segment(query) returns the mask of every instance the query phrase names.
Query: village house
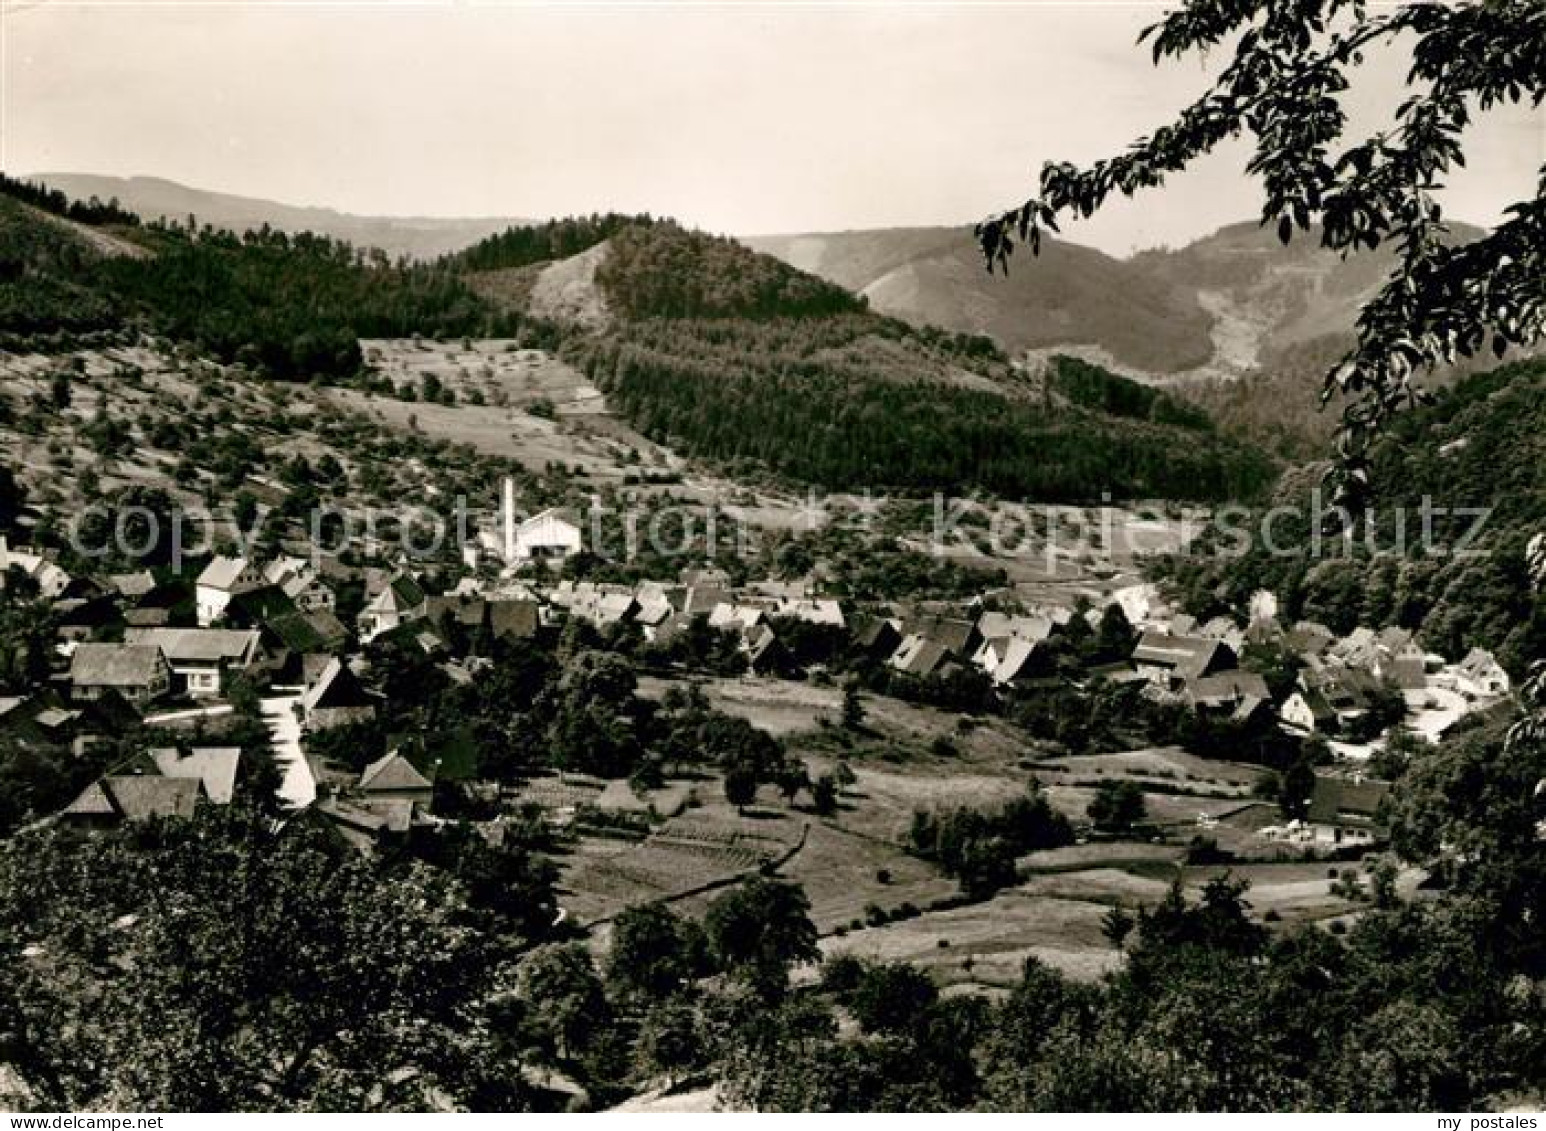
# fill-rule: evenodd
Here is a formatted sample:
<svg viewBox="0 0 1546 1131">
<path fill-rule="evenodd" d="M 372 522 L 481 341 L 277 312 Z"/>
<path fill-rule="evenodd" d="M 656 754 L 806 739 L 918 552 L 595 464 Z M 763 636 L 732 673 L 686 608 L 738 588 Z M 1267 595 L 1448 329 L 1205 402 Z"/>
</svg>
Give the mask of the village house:
<svg viewBox="0 0 1546 1131">
<path fill-rule="evenodd" d="M 727 590 L 732 583 L 727 571 L 717 567 L 696 567 L 683 569 L 679 574 L 679 581 L 684 588 L 704 587 Z"/>
<path fill-rule="evenodd" d="M 172 673 L 166 658 L 158 646 L 142 644 L 82 643 L 76 645 L 72 654 L 69 675 L 72 698 L 78 701 L 93 701 L 112 691 L 134 704 L 148 703 L 166 694 L 171 688 Z"/>
<path fill-rule="evenodd" d="M 196 608 L 198 623 L 206 627 L 214 624 L 223 617 L 232 599 L 238 595 L 262 588 L 268 584 L 261 570 L 247 558 L 220 556 L 216 555 L 200 574 L 195 583 Z"/>
<path fill-rule="evenodd" d="M 1016 638 L 1034 643 L 1048 639 L 1058 627 L 1051 618 L 1043 615 L 1011 615 L 996 611 L 982 613 L 976 623 L 977 634 L 983 640 Z"/>
<path fill-rule="evenodd" d="M 1045 685 L 1052 677 L 1051 665 L 1047 661 L 1047 651 L 1042 642 L 1016 637 L 1004 638 L 1002 646 L 991 649 L 985 643 L 986 658 L 993 659 L 990 667 L 986 662 L 981 665 L 997 687 L 1025 687 Z"/>
<path fill-rule="evenodd" d="M 127 602 L 137 602 L 151 593 L 156 587 L 154 576 L 148 568 L 136 572 L 115 574 L 110 574 L 105 577 L 106 586 Z"/>
<path fill-rule="evenodd" d="M 1375 677 L 1404 691 L 1419 691 L 1427 686 L 1427 657 L 1422 649 L 1408 635 L 1404 642 L 1389 644 L 1381 642 L 1381 651 L 1371 670 Z"/>
<path fill-rule="evenodd" d="M 260 634 L 257 630 L 194 628 L 128 628 L 124 635 L 126 644 L 158 647 L 164 655 L 173 673 L 173 692 L 199 698 L 217 697 L 224 689 L 231 674 L 247 670 L 258 659 Z"/>
<path fill-rule="evenodd" d="M 544 626 L 541 606 L 535 599 L 511 598 L 490 599 L 486 605 L 486 626 L 495 640 L 533 639 L 540 635 Z"/>
<path fill-rule="evenodd" d="M 873 616 L 864 616 L 855 619 L 852 629 L 852 644 L 855 649 L 876 660 L 885 659 L 894 655 L 903 640 L 896 624 L 888 618 Z"/>
<path fill-rule="evenodd" d="M 1454 669 L 1456 681 L 1461 691 L 1475 698 L 1497 698 L 1508 693 L 1510 686 L 1509 677 L 1490 652 L 1479 648 L 1473 648 Z"/>
<path fill-rule="evenodd" d="M 1236 666 L 1236 655 L 1233 649 L 1223 641 L 1206 637 L 1182 635 L 1156 631 L 1143 632 L 1131 656 L 1135 671 L 1156 684 L 1171 688 Z"/>
<path fill-rule="evenodd" d="M 1294 653 L 1307 662 L 1321 657 L 1336 640 L 1335 634 L 1327 627 L 1317 622 L 1307 621 L 1299 621 L 1289 630 L 1285 637 L 1285 645 Z"/>
<path fill-rule="evenodd" d="M 330 609 L 322 608 L 307 612 L 297 610 L 272 616 L 264 621 L 265 644 L 292 654 L 329 653 L 342 649 L 350 639 L 348 629 Z"/>
<path fill-rule="evenodd" d="M 1245 632 L 1233 620 L 1226 616 L 1216 616 L 1195 629 L 1195 636 L 1221 641 L 1237 654 L 1243 648 L 1245 641 Z"/>
<path fill-rule="evenodd" d="M 641 589 L 636 597 L 636 609 L 633 615 L 633 620 L 640 625 L 646 642 L 656 640 L 660 629 L 677 611 L 665 593 L 651 591 L 647 592 Z"/>
<path fill-rule="evenodd" d="M 1187 681 L 1184 692 L 1188 701 L 1196 708 L 1214 713 L 1233 714 L 1244 708 L 1249 713 L 1259 705 L 1271 702 L 1271 695 L 1263 677 L 1255 672 L 1233 669 Z"/>
<path fill-rule="evenodd" d="M 921 634 L 912 634 L 904 638 L 894 654 L 888 661 L 889 667 L 917 678 L 926 678 L 940 672 L 952 659 L 952 652 L 946 645 Z"/>
<path fill-rule="evenodd" d="M 565 581 L 552 591 L 549 598 L 556 605 L 567 610 L 570 616 L 587 622 L 598 629 L 604 629 L 632 618 L 638 610 L 638 603 L 631 588 L 619 585 L 598 585 L 587 581 L 571 585 Z"/>
<path fill-rule="evenodd" d="M 1297 687 L 1284 701 L 1278 714 L 1285 724 L 1307 734 L 1327 732 L 1335 728 L 1337 719 L 1336 713 L 1322 693 L 1316 687 Z"/>
<path fill-rule="evenodd" d="M 968 661 L 982 643 L 982 637 L 973 621 L 936 614 L 924 613 L 905 621 L 902 631 L 904 636 L 920 636 L 943 648 L 949 655 Z"/>
<path fill-rule="evenodd" d="M 837 600 L 822 598 L 785 598 L 781 599 L 771 615 L 781 617 L 788 617 L 812 624 L 838 628 L 846 628 L 846 620 L 840 604 Z"/>
<path fill-rule="evenodd" d="M 1381 687 L 1381 681 L 1370 671 L 1329 662 L 1318 667 L 1306 667 L 1299 674 L 1297 691 L 1285 700 L 1279 715 L 1285 722 L 1305 732 L 1327 732 L 1345 729 L 1356 724 L 1368 714 Z"/>
<path fill-rule="evenodd" d="M 61 821 L 67 826 L 85 829 L 108 828 L 129 821 L 141 821 L 156 817 L 191 818 L 195 813 L 202 787 L 198 778 L 165 777 L 158 774 L 130 774 L 106 776 L 88 786 L 60 814 Z"/>
<path fill-rule="evenodd" d="M 87 721 L 85 710 L 70 707 L 53 691 L 30 695 L 0 697 L 0 735 L 19 745 L 32 748 L 47 747 L 80 751 L 79 739 L 92 724 L 108 722 L 104 719 Z"/>
<path fill-rule="evenodd" d="M 36 586 L 39 597 L 47 600 L 54 600 L 62 596 L 71 586 L 72 578 L 65 570 L 39 554 L 11 549 L 5 536 L 0 534 L 0 591 L 4 591 L 8 579 L 14 570 Z"/>
<path fill-rule="evenodd" d="M 758 604 L 727 602 L 721 602 L 709 612 L 708 621 L 709 627 L 722 631 L 745 632 L 755 626 L 761 624 L 767 612 L 766 608 Z"/>
<path fill-rule="evenodd" d="M 149 749 L 145 756 L 156 773 L 165 778 L 195 780 L 200 784 L 202 797 L 210 803 L 222 806 L 230 804 L 234 797 L 241 757 L 241 748 L 228 746 L 192 747 L 185 751 L 170 747 Z"/>
<path fill-rule="evenodd" d="M 583 547 L 582 531 L 575 513 L 563 507 L 544 511 L 518 524 L 509 533 L 508 557 L 515 562 L 560 562 L 579 553 Z"/>
<path fill-rule="evenodd" d="M 367 721 L 374 717 L 378 698 L 367 691 L 353 671 L 337 657 L 330 657 L 302 695 L 300 705 L 302 722 L 309 731 L 319 731 L 349 724 Z"/>
<path fill-rule="evenodd" d="M 387 579 L 380 589 L 369 601 L 359 615 L 358 624 L 361 643 L 367 643 L 377 636 L 406 624 L 422 619 L 427 615 L 427 596 L 417 582 L 410 574 L 399 572 Z"/>
<path fill-rule="evenodd" d="M 742 646 L 746 656 L 749 670 L 758 674 L 771 674 L 782 670 L 788 661 L 787 651 L 768 624 L 759 624 L 748 631 L 743 637 Z"/>
<path fill-rule="evenodd" d="M 1380 806 L 1389 792 L 1389 785 L 1383 782 L 1330 777 L 1317 775 L 1306 822 L 1315 843 L 1324 845 L 1361 844 L 1383 839 L 1385 831 L 1380 820 Z"/>
<path fill-rule="evenodd" d="M 361 806 L 385 820 L 385 829 L 395 832 L 408 831 L 416 811 L 427 816 L 433 800 L 433 785 L 407 758 L 396 750 L 365 767 L 356 787 L 361 797 Z"/>
<path fill-rule="evenodd" d="M 336 600 L 334 592 L 304 558 L 286 556 L 274 560 L 265 567 L 264 576 L 268 583 L 278 588 L 299 611 L 306 612 L 335 609 Z"/>
</svg>

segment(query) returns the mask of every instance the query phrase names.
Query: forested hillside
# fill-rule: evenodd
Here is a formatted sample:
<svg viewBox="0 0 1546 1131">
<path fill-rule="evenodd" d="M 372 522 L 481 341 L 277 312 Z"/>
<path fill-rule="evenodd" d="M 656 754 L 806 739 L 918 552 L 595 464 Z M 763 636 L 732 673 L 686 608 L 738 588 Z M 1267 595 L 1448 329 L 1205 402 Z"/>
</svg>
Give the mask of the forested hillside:
<svg viewBox="0 0 1546 1131">
<path fill-rule="evenodd" d="M 1397 624 L 1418 630 L 1426 646 L 1447 655 L 1462 655 L 1471 647 L 1487 647 L 1517 675 L 1546 652 L 1546 600 L 1529 585 L 1524 551 L 1531 538 L 1546 533 L 1546 362 L 1532 361 L 1505 366 L 1439 391 L 1435 405 L 1400 416 L 1373 456 L 1372 525 L 1348 551 L 1328 537 L 1318 557 L 1311 553 L 1312 475 L 1297 476 L 1276 501 L 1296 509 L 1273 524 L 1274 544 L 1292 552 L 1276 554 L 1258 542 L 1245 557 L 1199 555 L 1173 563 L 1172 577 L 1195 612 L 1208 612 L 1231 606 L 1240 610 L 1256 588 L 1274 589 L 1285 602 L 1287 615 L 1321 620 L 1340 633 L 1359 625 Z M 1428 546 L 1424 549 L 1424 499 L 1430 511 Z M 1404 538 L 1406 553 L 1395 552 Z"/>
<path fill-rule="evenodd" d="M 644 217 L 594 216 L 507 231 L 435 264 L 399 264 L 326 237 L 135 224 L 115 210 L 113 237 L 128 254 L 107 254 L 92 241 L 106 236 L 98 227 L 58 219 L 12 196 L 0 212 L 0 332 L 22 346 L 30 334 L 149 330 L 282 379 L 350 379 L 362 369 L 359 337 L 519 336 L 558 346 L 607 392 L 614 408 L 654 439 L 741 473 L 770 473 L 791 482 L 835 488 L 986 490 L 1015 498 L 1057 500 L 1158 496 L 1210 500 L 1253 496 L 1272 480 L 1273 466 L 1260 452 L 1214 433 L 1202 413 L 1092 367 L 1059 366 L 1040 380 L 1013 368 L 987 338 L 912 326 L 871 313 L 861 297 L 735 242 Z M 590 271 L 568 271 L 563 286 L 589 293 L 602 317 L 563 326 L 532 316 L 522 301 L 546 274 L 562 271 L 585 255 Z"/>
<path fill-rule="evenodd" d="M 24 188 L 17 193 L 0 193 L 0 335 L 21 335 L 67 331 L 142 329 L 186 341 L 224 361 L 242 361 L 282 378 L 342 377 L 360 368 L 359 336 L 468 335 L 512 331 L 518 320 L 480 300 L 450 266 L 401 266 L 329 238 L 264 230 L 237 235 L 219 230 L 131 224 L 115 212 L 109 229 L 77 223 L 62 203 L 46 212 L 31 203 Z"/>
<path fill-rule="evenodd" d="M 1149 496 L 1212 499 L 1252 496 L 1270 481 L 1274 469 L 1260 453 L 1212 434 L 1202 413 L 1092 367 L 1057 370 L 1049 383 L 1037 382 L 1009 365 L 994 344 L 980 337 L 914 327 L 869 313 L 854 295 L 739 244 L 663 223 L 616 232 L 595 278 L 615 319 L 602 330 L 570 339 L 567 353 L 607 392 L 614 407 L 652 438 L 744 473 L 762 467 L 788 479 L 833 488 L 981 488 L 1008 496 L 1041 500 Z"/>
<path fill-rule="evenodd" d="M 447 257 L 446 262 L 467 271 L 480 272 L 525 267 L 578 255 L 627 228 L 647 226 L 654 222 L 649 215 L 606 214 L 567 218 L 526 226 L 511 227 L 487 237 L 472 246 Z"/>
</svg>

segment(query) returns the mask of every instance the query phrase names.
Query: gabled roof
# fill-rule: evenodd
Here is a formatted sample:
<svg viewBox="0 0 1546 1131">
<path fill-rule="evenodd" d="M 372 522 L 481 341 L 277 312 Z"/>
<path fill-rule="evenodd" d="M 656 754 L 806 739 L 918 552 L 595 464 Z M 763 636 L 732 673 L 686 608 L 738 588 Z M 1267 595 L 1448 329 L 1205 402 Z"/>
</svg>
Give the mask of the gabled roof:
<svg viewBox="0 0 1546 1131">
<path fill-rule="evenodd" d="M 195 747 L 185 755 L 175 748 L 154 748 L 147 752 L 157 770 L 163 777 L 198 781 L 210 801 L 219 805 L 229 804 L 234 796 L 235 783 L 241 752 L 240 747 Z"/>
<path fill-rule="evenodd" d="M 765 624 L 759 624 L 748 632 L 745 639 L 748 661 L 754 666 L 776 654 L 782 646 L 773 630 Z"/>
<path fill-rule="evenodd" d="M 1380 647 L 1392 652 L 1399 651 L 1413 643 L 1413 634 L 1408 630 L 1395 626 L 1387 626 L 1377 632 L 1375 638 Z"/>
<path fill-rule="evenodd" d="M 1371 674 L 1363 669 L 1337 665 L 1330 665 L 1317 669 L 1304 669 L 1300 674 L 1301 681 L 1305 686 L 1319 691 L 1337 712 L 1348 712 L 1366 709 L 1371 696 L 1379 688 L 1379 681 Z"/>
<path fill-rule="evenodd" d="M 579 516 L 572 508 L 558 507 L 542 511 L 519 523 L 516 529 L 518 533 L 534 529 L 543 523 L 550 520 L 570 526 L 577 531 L 581 530 Z"/>
<path fill-rule="evenodd" d="M 282 644 L 293 652 L 312 653 L 339 647 L 349 638 L 347 629 L 335 614 L 324 608 L 309 612 L 292 611 L 269 618 L 265 625 L 280 639 Z"/>
<path fill-rule="evenodd" d="M 905 638 L 889 662 L 892 667 L 911 675 L 922 677 L 933 674 L 952 654 L 944 645 L 921 634 L 914 634 Z"/>
<path fill-rule="evenodd" d="M 1052 619 L 1041 615 L 1012 615 L 996 611 L 990 611 L 982 614 L 976 623 L 977 630 L 984 637 L 1014 638 L 1036 642 L 1048 638 L 1056 627 Z"/>
<path fill-rule="evenodd" d="M 196 582 L 198 586 L 220 590 L 230 591 L 236 586 L 250 566 L 248 559 L 240 557 L 229 557 L 216 555 L 200 574 Z"/>
<path fill-rule="evenodd" d="M 401 613 L 414 610 L 425 604 L 427 597 L 415 579 L 405 573 L 398 573 L 391 578 L 371 601 L 367 607 L 370 612 L 392 612 Z"/>
<path fill-rule="evenodd" d="M 308 580 L 315 576 L 306 560 L 296 556 L 281 556 L 267 563 L 263 569 L 263 576 L 268 583 L 284 588 L 297 580 Z"/>
<path fill-rule="evenodd" d="M 63 810 L 63 814 L 78 816 L 112 816 L 118 813 L 101 780 L 90 784 Z"/>
<path fill-rule="evenodd" d="M 47 730 L 52 730 L 83 717 L 83 711 L 49 707 L 38 712 L 34 719 L 35 723 Z"/>
<path fill-rule="evenodd" d="M 1177 635 L 1149 630 L 1141 636 L 1131 656 L 1134 662 L 1169 668 L 1174 674 L 1183 678 L 1195 678 L 1204 674 L 1215 661 L 1229 655 L 1231 650 L 1221 641 L 1202 637 Z"/>
<path fill-rule="evenodd" d="M 845 618 L 840 604 L 837 600 L 821 598 L 804 598 L 800 599 L 783 599 L 776 610 L 776 615 L 796 618 L 810 623 L 841 627 L 845 626 Z"/>
<path fill-rule="evenodd" d="M 744 631 L 760 623 L 767 610 L 757 605 L 722 602 L 710 610 L 708 622 L 711 627 L 719 629 Z"/>
<path fill-rule="evenodd" d="M 109 574 L 106 579 L 108 585 L 120 595 L 126 598 L 136 598 L 143 597 L 154 589 L 156 584 L 152 573 L 147 569 L 135 573 Z"/>
<path fill-rule="evenodd" d="M 387 791 L 431 789 L 433 784 L 417 770 L 407 758 L 396 752 L 392 752 L 367 766 L 362 773 L 358 784 L 360 789 L 366 791 Z"/>
<path fill-rule="evenodd" d="M 1040 642 L 1019 638 L 1010 638 L 1004 648 L 1001 657 L 991 673 L 995 683 L 1006 684 L 1020 678 L 1035 655 Z"/>
<path fill-rule="evenodd" d="M 426 616 L 434 624 L 438 625 L 448 616 L 455 622 L 467 627 L 475 628 L 482 624 L 486 604 L 480 598 L 470 598 L 447 595 L 427 597 L 426 606 Z"/>
<path fill-rule="evenodd" d="M 675 610 L 671 603 L 663 597 L 653 598 L 641 599 L 633 619 L 639 623 L 650 626 L 658 626 L 674 614 Z"/>
<path fill-rule="evenodd" d="M 1296 691 L 1290 698 L 1298 697 L 1306 706 L 1315 720 L 1322 723 L 1328 722 L 1335 717 L 1335 711 L 1322 693 L 1316 687 L 1305 687 Z"/>
<path fill-rule="evenodd" d="M 497 599 L 489 601 L 487 606 L 489 627 L 495 638 L 516 638 L 527 639 L 537 635 L 541 627 L 540 606 L 536 601 L 524 599 Z"/>
<path fill-rule="evenodd" d="M 906 623 L 903 630 L 906 634 L 924 636 L 951 654 L 963 654 L 976 632 L 976 626 L 970 621 L 933 614 L 925 614 L 916 617 Z"/>
<path fill-rule="evenodd" d="M 1493 675 L 1502 671 L 1501 666 L 1489 651 L 1479 648 L 1474 648 L 1467 653 L 1458 666 L 1460 670 L 1468 675 L 1481 677 Z"/>
<path fill-rule="evenodd" d="M 1186 692 L 1193 703 L 1199 705 L 1217 705 L 1249 699 L 1262 700 L 1270 699 L 1270 693 L 1262 676 L 1254 672 L 1235 669 L 1189 680 Z"/>
<path fill-rule="evenodd" d="M 732 598 L 728 589 L 712 585 L 694 585 L 687 588 L 682 611 L 687 615 L 708 614 L 718 605 L 729 601 Z"/>
<path fill-rule="evenodd" d="M 191 817 L 194 813 L 201 788 L 200 780 L 193 778 L 169 778 L 152 774 L 137 775 L 110 775 L 88 787 L 63 812 L 69 816 L 115 816 L 130 820 L 140 820 L 155 816 Z"/>
<path fill-rule="evenodd" d="M 155 645 L 137 644 L 83 643 L 76 647 L 71 657 L 70 678 L 75 686 L 145 687 L 153 683 L 165 664 L 161 649 Z"/>
<path fill-rule="evenodd" d="M 1317 776 L 1309 808 L 1309 820 L 1316 823 L 1372 823 L 1381 802 L 1389 792 L 1389 784 L 1379 781 L 1356 781 L 1349 779 Z"/>
<path fill-rule="evenodd" d="M 889 638 L 900 641 L 900 632 L 895 624 L 885 617 L 866 616 L 855 618 L 853 629 L 853 641 L 860 648 L 869 649 L 883 643 Z"/>
<path fill-rule="evenodd" d="M 335 657 L 329 660 L 314 684 L 306 691 L 302 698 L 303 711 L 307 714 L 320 709 L 337 709 L 375 705 L 375 700 L 366 690 L 352 670 Z"/>
<path fill-rule="evenodd" d="M 1381 671 L 1384 676 L 1402 690 L 1416 690 L 1424 688 L 1427 683 L 1425 660 L 1420 656 L 1397 654 L 1382 664 Z"/>
<path fill-rule="evenodd" d="M 181 662 L 210 663 L 224 662 L 245 664 L 251 662 L 258 646 L 260 632 L 252 629 L 176 628 L 130 628 L 125 631 L 125 643 L 158 647 L 174 665 Z"/>
<path fill-rule="evenodd" d="M 124 609 L 123 618 L 126 626 L 137 628 L 165 627 L 169 624 L 171 617 L 171 609 L 163 607 L 150 606 Z"/>
<path fill-rule="evenodd" d="M 1296 623 L 1286 636 L 1286 643 L 1294 651 L 1302 655 L 1318 655 L 1327 650 L 1335 639 L 1335 635 L 1325 626 L 1316 622 L 1301 621 Z"/>
</svg>

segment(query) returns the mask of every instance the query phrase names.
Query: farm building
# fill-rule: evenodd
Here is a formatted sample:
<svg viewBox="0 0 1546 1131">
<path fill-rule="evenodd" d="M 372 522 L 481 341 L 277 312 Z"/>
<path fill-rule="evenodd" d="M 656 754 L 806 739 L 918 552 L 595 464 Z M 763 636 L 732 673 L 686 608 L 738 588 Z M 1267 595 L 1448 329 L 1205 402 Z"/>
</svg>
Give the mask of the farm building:
<svg viewBox="0 0 1546 1131">
<path fill-rule="evenodd" d="M 171 687 L 171 669 L 159 646 L 140 644 L 84 643 L 76 646 L 72 655 L 69 675 L 72 698 L 78 701 L 96 700 L 111 690 L 132 703 L 145 703 L 165 695 Z"/>
<path fill-rule="evenodd" d="M 196 605 L 198 622 L 202 627 L 212 625 L 223 616 L 233 597 L 264 587 L 268 584 L 261 570 L 246 558 L 220 556 L 216 555 L 200 574 L 196 582 Z"/>
<path fill-rule="evenodd" d="M 170 666 L 173 676 L 173 690 L 197 698 L 213 697 L 220 694 L 230 674 L 248 669 L 258 656 L 260 633 L 256 630 L 196 628 L 130 628 L 125 631 L 125 643 L 132 645 L 146 645 L 159 648 Z"/>
<path fill-rule="evenodd" d="M 544 511 L 515 526 L 508 539 L 508 555 L 512 561 L 560 561 L 579 553 L 583 547 L 582 531 L 575 514 L 567 509 L 557 508 Z"/>
</svg>

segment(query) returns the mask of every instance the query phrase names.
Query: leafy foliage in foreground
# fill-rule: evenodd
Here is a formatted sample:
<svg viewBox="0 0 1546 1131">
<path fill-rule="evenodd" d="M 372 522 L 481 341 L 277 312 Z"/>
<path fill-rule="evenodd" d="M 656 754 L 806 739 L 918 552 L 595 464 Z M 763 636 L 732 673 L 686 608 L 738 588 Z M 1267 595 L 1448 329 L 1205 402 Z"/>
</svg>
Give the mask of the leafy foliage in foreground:
<svg viewBox="0 0 1546 1131">
<path fill-rule="evenodd" d="M 202 813 L 198 819 L 85 838 L 54 832 L 19 837 L 0 848 L 0 951 L 9 973 L 0 983 L 0 1043 L 35 1106 L 51 1110 L 105 1107 L 168 1110 L 386 1110 L 434 1106 L 437 1091 L 475 1106 L 508 1109 L 527 1103 L 510 1024 L 501 1021 L 502 960 L 509 948 L 478 931 L 463 886 L 447 872 L 412 863 L 387 871 L 337 838 L 324 821 L 302 818 L 276 832 L 267 818 L 239 807 Z"/>
<path fill-rule="evenodd" d="M 1321 245 L 1344 254 L 1395 245 L 1397 265 L 1359 315 L 1357 344 L 1325 377 L 1326 394 L 1347 393 L 1332 483 L 1346 501 L 1362 502 L 1371 447 L 1397 411 L 1414 399 L 1421 373 L 1490 348 L 1499 355 L 1540 338 L 1546 322 L 1546 177 L 1533 196 L 1505 209 L 1506 221 L 1479 238 L 1451 244 L 1435 192 L 1453 168 L 1464 164 L 1461 136 L 1475 114 L 1510 104 L 1546 102 L 1546 8 L 1535 0 L 1511 0 L 1443 5 L 1409 2 L 1376 9 L 1346 0 L 1189 0 L 1141 35 L 1153 39 L 1154 60 L 1202 54 L 1227 41 L 1233 53 L 1212 87 L 1171 124 L 1087 169 L 1049 161 L 1042 170 L 1038 196 L 977 226 L 987 265 L 1005 267 L 1018 239 L 1035 253 L 1060 214 L 1089 217 L 1113 196 L 1157 186 L 1245 129 L 1255 138 L 1248 170 L 1264 182 L 1263 225 L 1274 224 L 1282 243 L 1319 225 Z M 1368 52 L 1381 51 L 1394 41 L 1411 52 L 1410 95 L 1396 108 L 1394 128 L 1341 148 L 1348 120 L 1339 100 Z"/>
</svg>

